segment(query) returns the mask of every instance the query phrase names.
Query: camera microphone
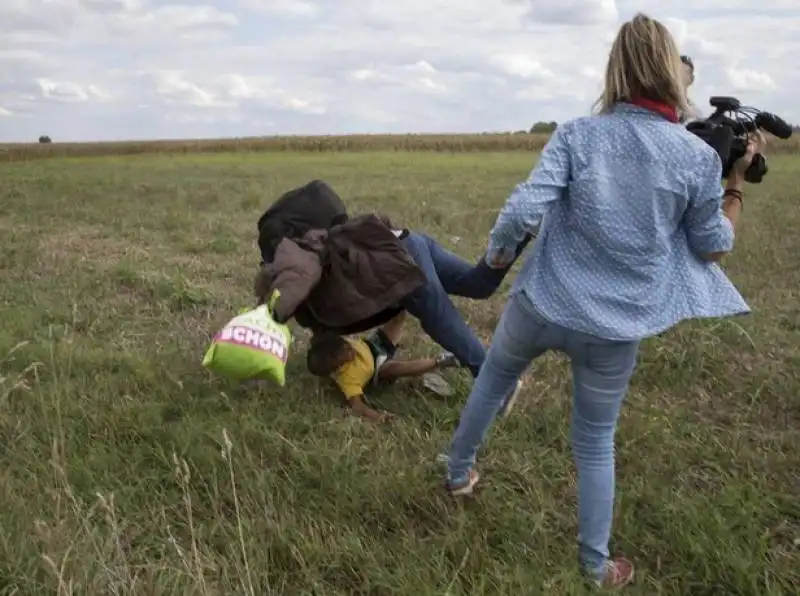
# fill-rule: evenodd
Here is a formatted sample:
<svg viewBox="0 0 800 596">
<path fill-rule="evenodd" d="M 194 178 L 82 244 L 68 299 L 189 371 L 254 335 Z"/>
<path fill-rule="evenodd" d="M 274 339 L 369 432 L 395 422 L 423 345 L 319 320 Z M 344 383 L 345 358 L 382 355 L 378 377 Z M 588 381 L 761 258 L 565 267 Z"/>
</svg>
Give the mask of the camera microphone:
<svg viewBox="0 0 800 596">
<path fill-rule="evenodd" d="M 755 118 L 755 122 L 756 126 L 781 139 L 788 139 L 792 136 L 793 130 L 791 126 L 777 115 L 767 112 L 760 112 Z"/>
<path fill-rule="evenodd" d="M 789 139 L 793 133 L 792 127 L 777 115 L 751 107 L 743 106 L 737 98 L 726 96 L 714 96 L 709 99 L 709 103 L 715 108 L 715 112 L 704 120 L 692 122 L 686 125 L 687 130 L 697 136 L 715 149 L 723 163 L 722 177 L 727 178 L 735 163 L 746 154 L 748 143 L 748 134 L 761 129 L 781 139 Z M 760 183 L 768 171 L 766 160 L 763 155 L 756 154 L 744 174 L 745 181 L 752 183 Z"/>
</svg>

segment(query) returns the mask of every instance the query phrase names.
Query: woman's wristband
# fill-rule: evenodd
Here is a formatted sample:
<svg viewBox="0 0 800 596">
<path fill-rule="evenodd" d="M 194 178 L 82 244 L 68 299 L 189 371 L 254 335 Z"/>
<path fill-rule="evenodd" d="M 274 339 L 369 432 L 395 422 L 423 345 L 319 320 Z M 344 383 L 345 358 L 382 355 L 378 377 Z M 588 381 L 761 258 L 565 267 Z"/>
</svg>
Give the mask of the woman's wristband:
<svg viewBox="0 0 800 596">
<path fill-rule="evenodd" d="M 729 197 L 737 199 L 741 207 L 743 208 L 743 193 L 741 190 L 734 188 L 727 188 L 725 191 L 723 196 L 724 198 Z"/>
</svg>

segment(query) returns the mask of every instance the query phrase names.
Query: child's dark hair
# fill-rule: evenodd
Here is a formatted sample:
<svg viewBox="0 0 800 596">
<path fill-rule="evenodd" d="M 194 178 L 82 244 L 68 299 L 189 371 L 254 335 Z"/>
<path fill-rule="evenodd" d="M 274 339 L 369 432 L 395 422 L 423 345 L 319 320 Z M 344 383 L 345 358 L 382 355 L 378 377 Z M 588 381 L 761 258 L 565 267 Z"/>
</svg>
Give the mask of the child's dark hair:
<svg viewBox="0 0 800 596">
<path fill-rule="evenodd" d="M 307 354 L 307 368 L 313 375 L 324 377 L 330 375 L 351 358 L 352 354 L 350 346 L 342 336 L 335 333 L 327 332 L 316 333 L 312 336 Z"/>
</svg>

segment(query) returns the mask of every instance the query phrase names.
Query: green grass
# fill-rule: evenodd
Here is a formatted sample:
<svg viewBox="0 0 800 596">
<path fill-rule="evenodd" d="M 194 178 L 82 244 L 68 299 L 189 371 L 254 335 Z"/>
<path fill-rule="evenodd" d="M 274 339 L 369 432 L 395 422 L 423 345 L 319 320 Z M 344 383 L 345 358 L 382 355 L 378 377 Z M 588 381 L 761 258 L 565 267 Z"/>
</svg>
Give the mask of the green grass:
<svg viewBox="0 0 800 596">
<path fill-rule="evenodd" d="M 240 308 L 251 303 L 250 286 L 257 263 L 255 221 L 280 192 L 313 178 L 324 178 L 345 197 L 351 212 L 380 210 L 409 227 L 426 231 L 467 258 L 478 257 L 506 194 L 533 165 L 534 155 L 513 153 L 474 155 L 379 153 L 342 155 L 262 154 L 59 159 L 0 165 L 0 426 L 2 454 L 0 529 L 0 594 L 371 594 L 581 594 L 585 589 L 577 572 L 575 478 L 568 442 L 569 378 L 566 361 L 550 355 L 533 368 L 514 416 L 495 427 L 481 459 L 485 485 L 476 500 L 456 504 L 443 494 L 436 454 L 447 445 L 471 382 L 463 372 L 447 373 L 458 392 L 446 401 L 427 395 L 415 382 L 401 383 L 377 395 L 376 402 L 399 416 L 392 426 L 376 428 L 346 414 L 332 389 L 309 376 L 298 345 L 285 389 L 241 387 L 209 376 L 199 365 L 210 336 Z M 736 250 L 725 265 L 755 312 L 744 319 L 687 324 L 646 344 L 620 423 L 614 550 L 623 552 L 638 565 L 634 594 L 793 594 L 800 583 L 800 300 L 800 190 L 800 159 L 778 155 L 764 184 L 749 188 Z M 505 290 L 488 302 L 458 302 L 471 324 L 488 340 L 504 301 Z M 414 327 L 404 348 L 411 353 L 432 353 L 435 347 Z"/>
</svg>

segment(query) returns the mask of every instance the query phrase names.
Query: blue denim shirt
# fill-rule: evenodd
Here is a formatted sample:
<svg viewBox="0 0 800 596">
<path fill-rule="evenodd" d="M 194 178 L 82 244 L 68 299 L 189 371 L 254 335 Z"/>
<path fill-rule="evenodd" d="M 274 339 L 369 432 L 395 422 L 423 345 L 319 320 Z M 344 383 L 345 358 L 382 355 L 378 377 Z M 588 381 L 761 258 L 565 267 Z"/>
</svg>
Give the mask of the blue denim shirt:
<svg viewBox="0 0 800 596">
<path fill-rule="evenodd" d="M 722 210 L 721 161 L 713 149 L 691 133 L 651 111 L 628 104 L 619 104 L 610 114 L 573 119 L 557 128 L 528 179 L 515 188 L 499 215 L 490 235 L 489 258 L 509 259 L 526 232 L 539 228 L 539 235 L 511 291 L 524 291 L 542 316 L 561 326 L 610 340 L 637 340 L 661 333 L 684 319 L 727 316 L 749 312 L 749 307 L 718 265 L 704 260 L 699 256 L 733 249 L 734 230 Z"/>
</svg>

